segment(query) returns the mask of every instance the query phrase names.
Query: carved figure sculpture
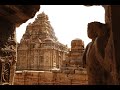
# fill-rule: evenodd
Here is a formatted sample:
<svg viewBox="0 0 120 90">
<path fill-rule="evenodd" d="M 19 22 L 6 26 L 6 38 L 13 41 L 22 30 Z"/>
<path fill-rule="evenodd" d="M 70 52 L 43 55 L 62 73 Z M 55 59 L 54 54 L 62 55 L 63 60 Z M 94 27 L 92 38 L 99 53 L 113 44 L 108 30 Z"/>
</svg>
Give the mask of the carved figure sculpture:
<svg viewBox="0 0 120 90">
<path fill-rule="evenodd" d="M 106 77 L 110 75 L 110 68 L 111 68 L 109 64 L 108 67 L 104 65 L 108 64 L 106 63 L 108 62 L 104 60 L 105 54 L 105 50 L 108 40 L 109 36 L 108 29 L 106 24 L 103 24 L 99 22 L 91 22 L 93 23 L 89 23 L 88 26 L 88 36 L 91 40 L 92 38 L 92 42 L 90 42 L 87 46 L 83 56 L 83 67 L 86 67 L 87 68 L 88 76 L 88 84 L 91 85 L 103 85 L 108 83 L 106 82 L 108 78 Z"/>
</svg>

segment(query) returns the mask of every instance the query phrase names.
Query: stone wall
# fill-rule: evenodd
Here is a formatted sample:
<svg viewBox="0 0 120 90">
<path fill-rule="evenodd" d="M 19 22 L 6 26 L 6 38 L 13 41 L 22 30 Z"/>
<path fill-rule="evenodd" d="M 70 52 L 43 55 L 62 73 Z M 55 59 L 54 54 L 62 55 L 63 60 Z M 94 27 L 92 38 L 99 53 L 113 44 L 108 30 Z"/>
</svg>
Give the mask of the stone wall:
<svg viewBox="0 0 120 90">
<path fill-rule="evenodd" d="M 55 70 L 54 72 L 50 71 L 16 71 L 16 72 L 14 80 L 14 85 L 86 85 L 87 83 L 87 74 L 85 70 L 83 71 L 76 71 L 75 74 L 68 74 L 62 73 L 58 71 L 56 72 Z"/>
</svg>

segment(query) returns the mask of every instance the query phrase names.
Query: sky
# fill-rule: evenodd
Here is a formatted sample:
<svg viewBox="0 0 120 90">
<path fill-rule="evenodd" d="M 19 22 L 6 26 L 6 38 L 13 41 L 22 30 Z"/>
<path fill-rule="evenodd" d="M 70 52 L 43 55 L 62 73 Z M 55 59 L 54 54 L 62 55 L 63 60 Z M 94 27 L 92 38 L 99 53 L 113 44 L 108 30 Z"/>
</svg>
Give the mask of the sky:
<svg viewBox="0 0 120 90">
<path fill-rule="evenodd" d="M 87 7 L 83 5 L 40 5 L 41 8 L 40 9 L 36 14 L 34 18 L 30 19 L 25 23 L 23 23 L 20 27 L 16 28 L 16 36 L 17 42 L 20 42 L 20 38 L 21 39 L 23 34 L 25 33 L 26 27 L 30 22 L 32 23 L 34 21 L 38 14 L 42 13 L 44 10 L 44 13 L 48 15 L 49 19 L 50 22 L 54 30 L 55 34 L 58 39 L 58 41 L 65 45 L 68 45 L 69 49 L 71 46 L 71 41 L 74 39 L 78 38 L 83 40 L 85 46 L 92 40 L 88 38 L 87 33 L 87 24 L 94 21 L 98 21 L 102 23 L 105 23 L 105 11 L 103 7 L 101 6 L 93 6 Z"/>
</svg>

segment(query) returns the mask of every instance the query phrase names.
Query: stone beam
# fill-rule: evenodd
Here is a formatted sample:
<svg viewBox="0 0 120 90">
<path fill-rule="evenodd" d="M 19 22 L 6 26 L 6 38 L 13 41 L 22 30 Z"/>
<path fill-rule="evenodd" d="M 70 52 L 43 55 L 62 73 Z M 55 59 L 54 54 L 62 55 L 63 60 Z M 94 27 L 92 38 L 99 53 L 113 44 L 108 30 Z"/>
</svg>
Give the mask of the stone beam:
<svg viewBox="0 0 120 90">
<path fill-rule="evenodd" d="M 36 13 L 40 8 L 40 5 L 0 5 L 0 17 L 1 17 L 8 20 L 12 23 L 13 23 L 17 24 L 15 25 L 18 26 L 23 23 L 24 23 L 29 19 L 34 17 Z"/>
</svg>

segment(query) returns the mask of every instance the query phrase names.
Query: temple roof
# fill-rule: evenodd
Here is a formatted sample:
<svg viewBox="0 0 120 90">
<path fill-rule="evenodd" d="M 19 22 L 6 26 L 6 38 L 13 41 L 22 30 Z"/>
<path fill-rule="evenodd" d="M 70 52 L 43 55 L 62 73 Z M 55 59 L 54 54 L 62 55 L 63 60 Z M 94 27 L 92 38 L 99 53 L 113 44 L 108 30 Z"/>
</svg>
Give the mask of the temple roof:
<svg viewBox="0 0 120 90">
<path fill-rule="evenodd" d="M 44 38 L 44 42 L 54 42 L 54 40 L 52 38 L 48 37 L 45 39 Z"/>
<path fill-rule="evenodd" d="M 72 40 L 81 40 L 81 41 L 83 40 L 79 38 L 76 38 Z"/>
</svg>

